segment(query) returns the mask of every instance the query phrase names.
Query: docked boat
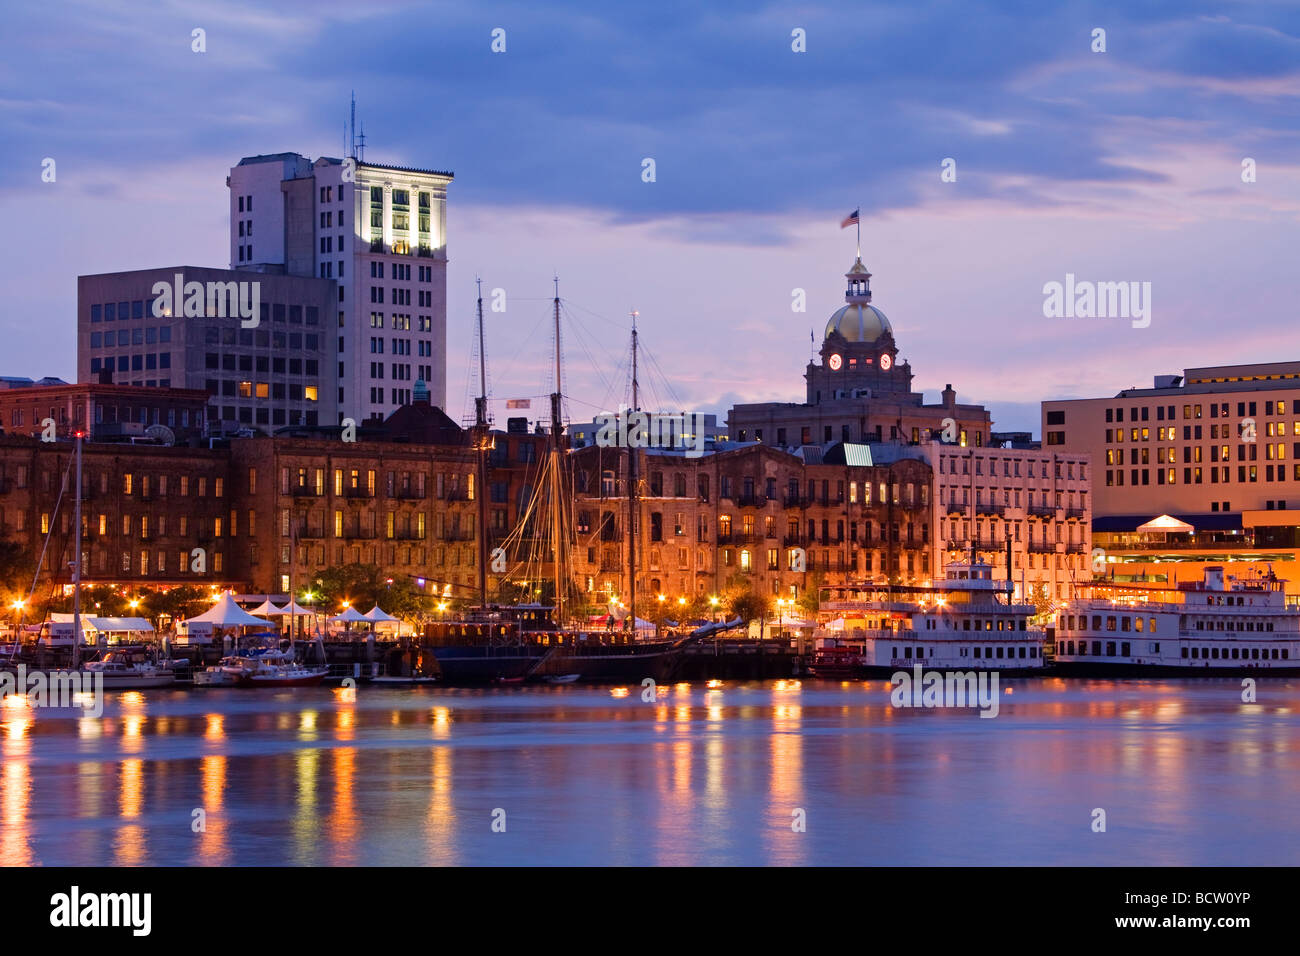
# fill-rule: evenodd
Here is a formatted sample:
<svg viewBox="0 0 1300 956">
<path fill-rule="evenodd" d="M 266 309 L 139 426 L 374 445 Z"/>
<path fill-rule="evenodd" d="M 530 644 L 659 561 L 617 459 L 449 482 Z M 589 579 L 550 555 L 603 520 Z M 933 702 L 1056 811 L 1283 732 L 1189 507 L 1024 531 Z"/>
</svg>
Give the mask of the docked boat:
<svg viewBox="0 0 1300 956">
<path fill-rule="evenodd" d="M 1055 662 L 1062 674 L 1109 676 L 1284 676 L 1300 674 L 1300 607 L 1288 604 L 1283 581 L 1272 572 L 1243 578 L 1225 574 L 1223 566 L 1207 566 L 1200 581 L 1181 583 L 1174 589 L 1143 588 L 1136 585 L 1095 585 L 1093 590 L 1118 592 L 1112 597 L 1089 597 L 1058 611 L 1055 644 Z"/>
<path fill-rule="evenodd" d="M 82 671 L 102 676 L 104 690 L 147 689 L 173 685 L 176 679 L 171 667 L 164 662 L 149 660 L 145 655 L 124 649 L 107 651 L 101 659 L 83 664 Z"/>
<path fill-rule="evenodd" d="M 1012 602 L 1004 586 L 994 584 L 991 565 L 981 562 L 948 564 L 945 580 L 935 587 L 894 587 L 884 584 L 848 584 L 823 587 L 818 615 L 819 627 L 814 631 L 815 651 L 808 670 L 812 676 L 829 679 L 848 679 L 883 676 L 921 666 L 925 670 L 993 670 L 1005 676 L 1040 675 L 1044 669 L 1045 631 L 1029 626 L 1035 607 Z"/>
</svg>

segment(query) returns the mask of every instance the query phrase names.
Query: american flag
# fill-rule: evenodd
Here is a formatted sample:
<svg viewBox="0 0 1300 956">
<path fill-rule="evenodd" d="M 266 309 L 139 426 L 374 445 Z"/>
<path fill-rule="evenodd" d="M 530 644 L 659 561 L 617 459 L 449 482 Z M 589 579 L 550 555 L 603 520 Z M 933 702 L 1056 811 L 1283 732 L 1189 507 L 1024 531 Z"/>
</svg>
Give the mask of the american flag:
<svg viewBox="0 0 1300 956">
<path fill-rule="evenodd" d="M 860 208 L 855 210 L 841 222 L 841 228 L 846 228 L 851 225 L 859 224 L 860 220 Z"/>
</svg>

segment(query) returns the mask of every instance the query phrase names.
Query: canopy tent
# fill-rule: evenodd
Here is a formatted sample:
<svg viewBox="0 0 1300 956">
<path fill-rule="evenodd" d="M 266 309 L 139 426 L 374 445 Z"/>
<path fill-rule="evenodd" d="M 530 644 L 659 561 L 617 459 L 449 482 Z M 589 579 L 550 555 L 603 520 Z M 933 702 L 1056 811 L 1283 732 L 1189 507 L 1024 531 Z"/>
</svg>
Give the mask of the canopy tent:
<svg viewBox="0 0 1300 956">
<path fill-rule="evenodd" d="M 275 605 L 267 598 L 262 604 L 252 609 L 249 613 L 256 615 L 269 616 L 277 616 L 283 613 L 283 609 Z"/>
<path fill-rule="evenodd" d="M 318 612 L 306 609 L 296 603 L 297 602 L 292 600 L 289 604 L 279 610 L 270 613 L 277 616 L 308 616 L 313 615 Z"/>
<path fill-rule="evenodd" d="M 218 627 L 271 627 L 270 622 L 246 612 L 236 604 L 230 592 L 223 592 L 212 608 L 205 612 L 186 620 L 185 624 L 200 623 L 208 623 Z"/>
<path fill-rule="evenodd" d="M 1152 519 L 1136 528 L 1136 532 L 1143 533 L 1156 532 L 1189 533 L 1194 532 L 1194 526 L 1166 514 Z"/>
<path fill-rule="evenodd" d="M 371 619 L 362 614 L 350 606 L 342 613 L 334 617 L 328 619 L 329 623 L 343 623 L 347 624 L 356 623 L 372 623 Z"/>
<path fill-rule="evenodd" d="M 363 615 L 366 620 L 377 623 L 396 623 L 399 619 L 388 614 L 381 609 L 377 605 Z"/>
</svg>

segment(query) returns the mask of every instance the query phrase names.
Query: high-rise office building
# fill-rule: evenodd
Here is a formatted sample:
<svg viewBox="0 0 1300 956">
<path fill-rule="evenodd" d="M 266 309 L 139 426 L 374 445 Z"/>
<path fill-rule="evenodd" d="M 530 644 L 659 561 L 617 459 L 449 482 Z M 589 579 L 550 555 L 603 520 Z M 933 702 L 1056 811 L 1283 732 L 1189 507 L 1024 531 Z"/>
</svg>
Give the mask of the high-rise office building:
<svg viewBox="0 0 1300 956">
<path fill-rule="evenodd" d="M 78 382 L 201 390 L 210 396 L 206 413 L 211 434 L 250 431 L 268 433 L 288 425 L 331 425 L 337 420 L 333 319 L 337 297 L 334 281 L 288 275 L 253 275 L 235 270 L 174 266 L 78 277 Z M 251 313 L 248 319 L 240 316 L 241 305 Z"/>
<path fill-rule="evenodd" d="M 246 157 L 229 171 L 231 269 L 333 279 L 338 289 L 331 325 L 338 416 L 359 422 L 384 418 L 412 399 L 416 381 L 426 382 L 431 404 L 446 409 L 446 192 L 452 173 L 381 165 L 360 160 L 323 157 L 313 161 L 295 152 Z"/>
</svg>

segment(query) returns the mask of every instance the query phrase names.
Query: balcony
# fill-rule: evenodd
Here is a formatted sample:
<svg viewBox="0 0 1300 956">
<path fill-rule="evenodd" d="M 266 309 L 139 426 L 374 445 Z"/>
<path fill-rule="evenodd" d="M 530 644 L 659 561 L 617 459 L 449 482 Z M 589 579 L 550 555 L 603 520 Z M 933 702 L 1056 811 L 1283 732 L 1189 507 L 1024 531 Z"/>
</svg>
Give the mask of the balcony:
<svg viewBox="0 0 1300 956">
<path fill-rule="evenodd" d="M 400 500 L 423 500 L 426 496 L 426 492 L 414 488 L 400 489 L 396 496 Z"/>
<path fill-rule="evenodd" d="M 975 509 L 976 513 L 980 515 L 1000 515 L 1005 509 L 1006 505 L 1001 505 L 991 502 L 981 502 L 976 504 Z"/>
<path fill-rule="evenodd" d="M 1065 509 L 1065 515 L 1067 519 L 1083 519 L 1086 515 L 1086 509 L 1073 507 Z"/>
<path fill-rule="evenodd" d="M 313 486 L 309 485 L 293 486 L 291 490 L 291 495 L 296 498 L 301 497 L 319 497 L 321 492 L 317 491 Z"/>
<path fill-rule="evenodd" d="M 347 488 L 344 492 L 344 497 L 348 499 L 358 500 L 365 499 L 373 499 L 374 495 L 368 490 L 364 488 Z"/>
<path fill-rule="evenodd" d="M 1055 505 L 1035 504 L 1037 505 L 1029 505 L 1026 510 L 1031 515 L 1042 517 L 1054 517 L 1058 509 Z"/>
<path fill-rule="evenodd" d="M 967 505 L 954 502 L 950 502 L 945 505 L 945 513 L 950 516 L 955 515 L 961 515 L 965 513 Z"/>
<path fill-rule="evenodd" d="M 1031 541 L 1027 544 L 1029 553 L 1056 553 L 1058 549 L 1058 542 L 1053 542 Z"/>
<path fill-rule="evenodd" d="M 476 540 L 474 532 L 468 530 L 457 528 L 445 530 L 442 540 L 454 542 L 464 542 Z"/>
<path fill-rule="evenodd" d="M 803 507 L 804 499 L 798 494 L 791 494 L 787 492 L 782 499 L 784 507 L 789 508 L 796 508 Z"/>
</svg>

